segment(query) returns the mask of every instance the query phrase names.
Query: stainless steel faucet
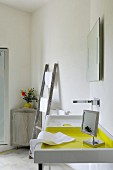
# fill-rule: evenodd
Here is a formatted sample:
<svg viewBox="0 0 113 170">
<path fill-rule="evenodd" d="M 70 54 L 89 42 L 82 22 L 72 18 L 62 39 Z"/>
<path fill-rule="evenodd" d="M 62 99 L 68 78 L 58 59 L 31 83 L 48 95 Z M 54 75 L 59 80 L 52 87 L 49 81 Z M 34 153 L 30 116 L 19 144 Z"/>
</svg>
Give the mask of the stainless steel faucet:
<svg viewBox="0 0 113 170">
<path fill-rule="evenodd" d="M 100 99 L 94 98 L 94 100 L 74 100 L 73 103 L 91 103 L 93 107 L 94 104 L 95 105 L 100 107 Z"/>
</svg>

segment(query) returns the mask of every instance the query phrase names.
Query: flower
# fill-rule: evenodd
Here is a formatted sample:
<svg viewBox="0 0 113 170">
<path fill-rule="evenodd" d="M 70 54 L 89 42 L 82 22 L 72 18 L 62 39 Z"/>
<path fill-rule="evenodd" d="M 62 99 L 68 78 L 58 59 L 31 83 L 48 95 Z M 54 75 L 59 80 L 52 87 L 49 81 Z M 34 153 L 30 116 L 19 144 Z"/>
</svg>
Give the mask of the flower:
<svg viewBox="0 0 113 170">
<path fill-rule="evenodd" d="M 29 103 L 35 101 L 37 102 L 38 100 L 36 95 L 35 92 L 34 88 L 30 88 L 30 89 L 27 90 L 29 91 L 23 90 L 20 91 L 21 95 L 26 102 Z"/>
<path fill-rule="evenodd" d="M 22 91 L 21 90 L 21 95 L 24 96 L 26 95 L 26 92 Z"/>
</svg>

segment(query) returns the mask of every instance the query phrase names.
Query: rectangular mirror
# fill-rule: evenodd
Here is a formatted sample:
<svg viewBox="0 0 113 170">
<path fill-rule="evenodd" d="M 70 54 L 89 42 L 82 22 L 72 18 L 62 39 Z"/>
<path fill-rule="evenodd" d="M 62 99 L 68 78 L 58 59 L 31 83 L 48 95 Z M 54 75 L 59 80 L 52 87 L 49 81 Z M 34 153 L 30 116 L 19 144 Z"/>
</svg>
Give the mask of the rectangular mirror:
<svg viewBox="0 0 113 170">
<path fill-rule="evenodd" d="M 99 18 L 92 29 L 89 33 L 87 38 L 88 54 L 87 70 L 87 80 L 90 81 L 99 81 L 101 78 L 101 69 L 100 71 L 101 62 L 100 57 L 101 59 L 100 54 L 101 49 L 100 42 L 100 18 Z"/>
<path fill-rule="evenodd" d="M 82 128 L 82 130 L 81 131 L 92 136 L 97 136 L 98 125 L 99 117 L 99 112 L 87 110 L 84 110 L 83 113 Z"/>
</svg>

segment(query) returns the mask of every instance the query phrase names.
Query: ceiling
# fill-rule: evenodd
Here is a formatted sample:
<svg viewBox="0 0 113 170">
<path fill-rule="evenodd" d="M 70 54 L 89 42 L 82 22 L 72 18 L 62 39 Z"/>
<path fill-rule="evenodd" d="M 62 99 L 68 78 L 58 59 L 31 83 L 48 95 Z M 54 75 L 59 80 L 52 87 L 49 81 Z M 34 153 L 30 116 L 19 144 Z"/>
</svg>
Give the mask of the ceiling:
<svg viewBox="0 0 113 170">
<path fill-rule="evenodd" d="M 51 0 L 0 0 L 0 3 L 13 7 L 27 12 L 33 12 L 38 8 L 45 4 L 49 1 Z"/>
</svg>

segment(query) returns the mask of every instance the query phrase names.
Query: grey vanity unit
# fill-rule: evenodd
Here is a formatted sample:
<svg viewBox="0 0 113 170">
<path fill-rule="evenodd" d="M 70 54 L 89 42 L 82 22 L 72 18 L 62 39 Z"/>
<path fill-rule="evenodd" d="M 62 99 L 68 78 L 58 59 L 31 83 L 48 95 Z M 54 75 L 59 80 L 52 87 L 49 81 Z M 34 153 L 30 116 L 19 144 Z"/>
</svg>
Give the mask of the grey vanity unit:
<svg viewBox="0 0 113 170">
<path fill-rule="evenodd" d="M 19 109 L 15 109 L 11 110 L 11 145 L 14 146 L 29 146 L 29 142 L 32 137 L 33 127 L 35 118 L 36 110 L 37 109 L 29 108 L 21 108 Z M 39 121 L 40 123 L 41 121 L 41 117 Z"/>
</svg>

